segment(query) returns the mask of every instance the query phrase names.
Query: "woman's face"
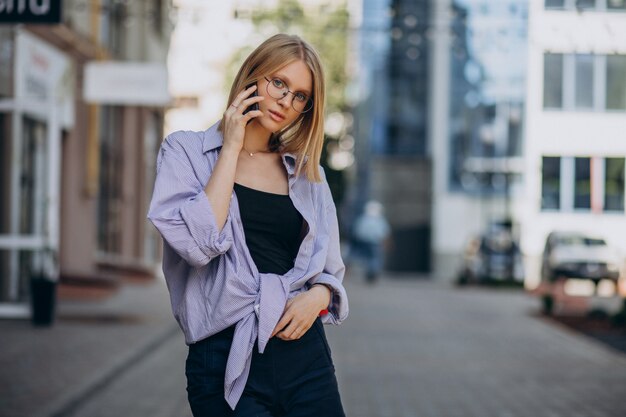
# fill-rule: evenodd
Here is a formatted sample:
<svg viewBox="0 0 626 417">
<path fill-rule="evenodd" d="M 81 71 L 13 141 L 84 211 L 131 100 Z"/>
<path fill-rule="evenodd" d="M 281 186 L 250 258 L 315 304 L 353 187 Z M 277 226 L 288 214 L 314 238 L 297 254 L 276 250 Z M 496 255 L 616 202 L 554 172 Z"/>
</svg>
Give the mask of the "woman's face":
<svg viewBox="0 0 626 417">
<path fill-rule="evenodd" d="M 258 82 L 258 94 L 266 98 L 259 105 L 260 109 L 264 115 L 255 119 L 262 127 L 271 132 L 275 132 L 280 130 L 294 122 L 301 114 L 293 108 L 303 107 L 296 102 L 301 101 L 304 96 L 311 97 L 312 93 L 312 77 L 311 73 L 306 65 L 301 59 L 293 62 L 266 76 L 261 78 Z M 268 84 L 273 83 L 270 87 L 270 91 L 276 91 L 280 88 L 291 91 L 281 98 L 272 97 L 268 92 Z"/>
</svg>

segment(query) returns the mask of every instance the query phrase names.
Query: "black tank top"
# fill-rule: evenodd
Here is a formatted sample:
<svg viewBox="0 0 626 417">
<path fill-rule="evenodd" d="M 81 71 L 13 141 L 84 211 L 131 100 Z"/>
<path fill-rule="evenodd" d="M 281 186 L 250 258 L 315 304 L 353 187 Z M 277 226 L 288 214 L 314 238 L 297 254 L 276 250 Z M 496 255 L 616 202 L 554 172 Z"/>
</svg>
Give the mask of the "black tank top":
<svg viewBox="0 0 626 417">
<path fill-rule="evenodd" d="M 283 275 L 292 269 L 303 237 L 303 219 L 288 195 L 275 194 L 254 189 L 235 183 L 234 187 L 237 197 L 241 217 L 245 234 L 246 244 L 259 272 Z"/>
</svg>

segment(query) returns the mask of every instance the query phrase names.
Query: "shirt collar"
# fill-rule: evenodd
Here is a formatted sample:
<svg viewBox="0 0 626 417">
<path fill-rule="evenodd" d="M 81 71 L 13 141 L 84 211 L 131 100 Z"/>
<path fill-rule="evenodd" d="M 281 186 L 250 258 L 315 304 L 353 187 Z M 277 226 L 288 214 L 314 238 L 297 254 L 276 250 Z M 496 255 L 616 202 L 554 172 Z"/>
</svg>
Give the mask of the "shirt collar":
<svg viewBox="0 0 626 417">
<path fill-rule="evenodd" d="M 205 153 L 215 149 L 221 147 L 223 142 L 223 137 L 222 133 L 218 129 L 220 121 L 218 121 L 206 130 L 204 131 L 203 140 L 203 153 Z"/>
<path fill-rule="evenodd" d="M 206 153 L 222 146 L 223 142 L 223 135 L 218 129 L 220 120 L 203 132 L 203 153 Z M 281 155 L 285 168 L 290 176 L 295 174 L 296 163 L 297 159 L 296 155 L 289 153 L 282 153 Z"/>
</svg>

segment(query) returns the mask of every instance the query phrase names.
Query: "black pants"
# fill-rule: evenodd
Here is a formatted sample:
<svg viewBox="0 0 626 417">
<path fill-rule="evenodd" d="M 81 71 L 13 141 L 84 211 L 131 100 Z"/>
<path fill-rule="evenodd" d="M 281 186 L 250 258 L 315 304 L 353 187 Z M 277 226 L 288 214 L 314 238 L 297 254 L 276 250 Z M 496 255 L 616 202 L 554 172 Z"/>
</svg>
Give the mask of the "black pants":
<svg viewBox="0 0 626 417">
<path fill-rule="evenodd" d="M 318 318 L 304 336 L 294 341 L 284 341 L 275 337 L 270 339 L 263 354 L 258 354 L 258 347 L 254 347 L 250 373 L 243 394 L 234 411 L 230 409 L 224 398 L 223 388 L 226 364 L 234 332 L 234 326 L 190 346 L 186 364 L 187 389 L 189 401 L 194 417 L 345 417 L 340 398 L 329 346 L 326 339 L 322 323 Z"/>
</svg>

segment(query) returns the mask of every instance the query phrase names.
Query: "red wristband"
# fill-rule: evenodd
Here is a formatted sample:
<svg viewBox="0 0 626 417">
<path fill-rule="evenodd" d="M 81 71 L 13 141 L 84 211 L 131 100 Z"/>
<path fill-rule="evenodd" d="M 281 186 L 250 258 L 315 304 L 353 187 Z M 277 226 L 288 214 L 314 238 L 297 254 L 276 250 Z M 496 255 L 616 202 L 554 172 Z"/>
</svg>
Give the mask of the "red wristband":
<svg viewBox="0 0 626 417">
<path fill-rule="evenodd" d="M 319 316 L 324 316 L 328 314 L 328 309 L 324 309 L 320 311 Z"/>
</svg>

